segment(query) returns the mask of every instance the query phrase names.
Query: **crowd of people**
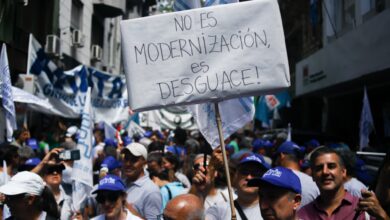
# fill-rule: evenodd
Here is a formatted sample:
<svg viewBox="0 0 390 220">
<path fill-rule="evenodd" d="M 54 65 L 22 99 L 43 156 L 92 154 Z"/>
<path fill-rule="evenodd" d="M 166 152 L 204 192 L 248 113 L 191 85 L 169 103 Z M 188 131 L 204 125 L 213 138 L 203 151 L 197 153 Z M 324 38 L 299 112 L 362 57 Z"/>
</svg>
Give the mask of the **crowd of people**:
<svg viewBox="0 0 390 220">
<path fill-rule="evenodd" d="M 386 156 L 376 176 L 371 176 L 364 171 L 364 162 L 344 143 L 319 143 L 315 138 L 300 145 L 287 139 L 287 135 L 283 133 L 270 137 L 257 132 L 247 131 L 237 132 L 225 140 L 228 155 L 229 169 L 228 175 L 224 169 L 221 148 L 211 149 L 199 131 L 188 131 L 178 128 L 172 131 L 148 130 L 144 133 L 130 135 L 123 131 L 116 139 L 105 137 L 104 128 L 97 124 L 93 132 L 94 145 L 92 149 L 94 186 L 83 201 L 74 201 L 72 195 L 78 187 L 73 184 L 72 175 L 73 159 L 63 159 L 59 155 L 64 151 L 77 149 L 78 130 L 76 126 L 65 127 L 55 141 L 49 140 L 47 135 L 32 137 L 29 130 L 25 127 L 14 133 L 14 141 L 0 145 L 0 213 L 2 219 L 128 219 L 226 220 L 232 219 L 232 209 L 239 220 L 277 219 L 281 220 L 296 219 L 308 220 L 323 219 L 390 219 L 390 154 Z M 226 174 L 232 181 L 232 204 L 226 181 Z M 82 204 L 80 209 L 76 210 L 75 202 Z"/>
</svg>

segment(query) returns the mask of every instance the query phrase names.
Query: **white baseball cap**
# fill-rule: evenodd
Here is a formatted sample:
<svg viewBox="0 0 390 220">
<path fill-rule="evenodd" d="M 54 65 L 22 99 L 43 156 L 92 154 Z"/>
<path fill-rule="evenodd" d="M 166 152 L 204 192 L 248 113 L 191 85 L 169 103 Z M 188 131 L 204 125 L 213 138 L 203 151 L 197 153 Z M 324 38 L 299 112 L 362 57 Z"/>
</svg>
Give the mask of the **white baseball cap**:
<svg viewBox="0 0 390 220">
<path fill-rule="evenodd" d="M 128 149 L 132 155 L 133 153 L 133 155 L 138 157 L 140 156 L 144 157 L 145 161 L 147 158 L 147 152 L 146 147 L 139 143 L 134 142 L 136 143 L 131 143 L 128 145 L 127 145 L 125 149 Z"/>
<path fill-rule="evenodd" d="M 41 195 L 44 189 L 45 185 L 43 180 L 38 174 L 31 172 L 27 171 L 23 171 L 18 173 L 10 179 L 10 181 L 4 185 L 0 187 L 0 193 L 4 194 L 5 195 L 15 195 L 27 193 L 27 194 L 36 195 Z"/>
<path fill-rule="evenodd" d="M 78 127 L 76 126 L 72 126 L 68 128 L 66 133 L 66 137 L 71 137 L 76 134 L 77 134 L 78 130 Z"/>
</svg>

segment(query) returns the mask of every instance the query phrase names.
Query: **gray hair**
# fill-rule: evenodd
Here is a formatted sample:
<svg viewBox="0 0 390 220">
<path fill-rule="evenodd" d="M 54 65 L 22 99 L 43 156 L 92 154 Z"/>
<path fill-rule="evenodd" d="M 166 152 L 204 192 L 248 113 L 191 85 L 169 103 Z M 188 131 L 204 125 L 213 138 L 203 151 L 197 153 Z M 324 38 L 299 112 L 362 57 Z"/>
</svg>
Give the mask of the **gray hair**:
<svg viewBox="0 0 390 220">
<path fill-rule="evenodd" d="M 201 158 L 204 158 L 204 154 L 198 154 L 194 157 L 193 161 L 195 161 Z M 207 155 L 207 160 L 210 161 L 211 160 L 211 156 L 209 155 Z"/>
</svg>

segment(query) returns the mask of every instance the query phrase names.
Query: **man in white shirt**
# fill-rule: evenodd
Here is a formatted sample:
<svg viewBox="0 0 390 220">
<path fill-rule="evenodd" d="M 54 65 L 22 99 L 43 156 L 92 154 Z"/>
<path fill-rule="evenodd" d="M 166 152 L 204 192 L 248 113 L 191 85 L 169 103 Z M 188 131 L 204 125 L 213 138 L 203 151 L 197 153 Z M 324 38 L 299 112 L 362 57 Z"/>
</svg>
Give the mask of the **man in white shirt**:
<svg viewBox="0 0 390 220">
<path fill-rule="evenodd" d="M 280 145 L 277 150 L 275 162 L 275 165 L 285 167 L 291 169 L 298 177 L 302 186 L 302 191 L 301 195 L 302 197 L 301 204 L 300 208 L 313 201 L 320 193 L 318 187 L 310 176 L 300 171 L 299 158 L 300 160 L 301 148 L 297 144 L 291 141 L 286 141 Z"/>
<path fill-rule="evenodd" d="M 264 160 L 262 156 L 258 154 L 254 154 L 250 153 L 241 160 L 238 165 L 237 170 L 234 176 L 233 180 L 233 184 L 236 188 L 237 198 L 234 202 L 234 204 L 236 211 L 237 220 L 261 220 L 262 218 L 259 207 L 258 187 L 248 187 L 248 181 L 253 178 L 257 177 L 261 177 L 270 167 Z M 210 207 L 206 212 L 206 219 L 211 220 L 226 220 L 231 219 L 230 203 L 222 203 Z"/>
</svg>

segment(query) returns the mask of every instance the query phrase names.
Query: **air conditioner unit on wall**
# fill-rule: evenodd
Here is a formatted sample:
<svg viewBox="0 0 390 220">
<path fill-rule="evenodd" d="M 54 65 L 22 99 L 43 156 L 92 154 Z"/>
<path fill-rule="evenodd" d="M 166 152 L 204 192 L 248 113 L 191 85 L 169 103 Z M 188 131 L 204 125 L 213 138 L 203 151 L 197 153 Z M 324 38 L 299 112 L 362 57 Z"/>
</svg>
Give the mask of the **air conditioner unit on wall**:
<svg viewBox="0 0 390 220">
<path fill-rule="evenodd" d="M 60 55 L 60 38 L 58 36 L 54 35 L 47 35 L 46 37 L 45 52 L 49 55 L 56 56 L 54 57 L 59 57 Z"/>
<path fill-rule="evenodd" d="M 92 50 L 91 59 L 94 61 L 101 61 L 102 59 L 103 52 L 101 47 L 98 45 L 92 45 Z"/>
<path fill-rule="evenodd" d="M 80 30 L 76 29 L 75 29 L 72 34 L 72 42 L 73 46 L 78 47 L 83 47 L 84 45 L 84 36 L 82 32 Z"/>
</svg>

